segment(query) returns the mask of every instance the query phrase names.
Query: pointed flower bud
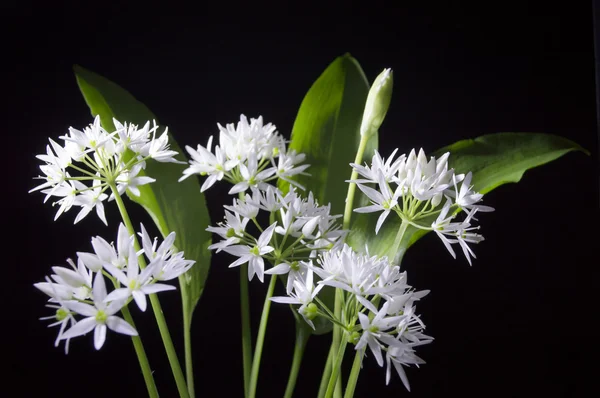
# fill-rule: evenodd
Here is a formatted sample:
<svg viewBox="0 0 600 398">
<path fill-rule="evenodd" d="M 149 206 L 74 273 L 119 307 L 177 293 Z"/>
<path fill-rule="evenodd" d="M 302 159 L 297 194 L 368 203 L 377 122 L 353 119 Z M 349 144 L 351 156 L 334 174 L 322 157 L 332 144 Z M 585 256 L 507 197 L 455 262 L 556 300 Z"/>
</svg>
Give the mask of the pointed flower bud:
<svg viewBox="0 0 600 398">
<path fill-rule="evenodd" d="M 379 129 L 387 113 L 391 99 L 393 84 L 393 74 L 391 69 L 387 68 L 376 78 L 369 92 L 365 106 L 361 127 L 361 135 L 371 134 Z"/>
</svg>

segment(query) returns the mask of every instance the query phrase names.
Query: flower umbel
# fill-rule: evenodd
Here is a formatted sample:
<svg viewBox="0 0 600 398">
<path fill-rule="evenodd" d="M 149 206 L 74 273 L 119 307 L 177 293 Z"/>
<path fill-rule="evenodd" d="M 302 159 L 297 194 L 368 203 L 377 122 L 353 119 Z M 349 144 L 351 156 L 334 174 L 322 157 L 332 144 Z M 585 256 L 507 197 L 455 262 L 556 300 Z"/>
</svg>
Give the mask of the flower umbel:
<svg viewBox="0 0 600 398">
<path fill-rule="evenodd" d="M 107 199 L 114 199 L 114 191 L 110 196 L 105 192 L 115 185 L 120 196 L 128 190 L 134 195 L 139 196 L 140 192 L 138 187 L 155 181 L 152 177 L 141 175 L 147 161 L 152 159 L 159 162 L 177 162 L 174 157 L 177 153 L 169 149 L 167 130 L 157 139 L 156 134 L 158 127 L 155 123 L 151 129 L 149 121 L 140 129 L 134 125 L 113 120 L 116 130 L 110 133 L 101 126 L 99 115 L 92 123 L 81 131 L 73 128 L 69 128 L 69 134 L 60 137 L 64 142 L 63 146 L 51 139 L 45 154 L 36 156 L 44 163 L 39 167 L 43 175 L 37 177 L 45 182 L 29 191 L 40 191 L 46 195 L 45 201 L 51 197 L 60 198 L 53 204 L 60 205 L 54 220 L 74 206 L 82 207 L 75 220 L 75 224 L 85 218 L 95 207 L 98 217 L 107 225 L 103 203 Z"/>
</svg>

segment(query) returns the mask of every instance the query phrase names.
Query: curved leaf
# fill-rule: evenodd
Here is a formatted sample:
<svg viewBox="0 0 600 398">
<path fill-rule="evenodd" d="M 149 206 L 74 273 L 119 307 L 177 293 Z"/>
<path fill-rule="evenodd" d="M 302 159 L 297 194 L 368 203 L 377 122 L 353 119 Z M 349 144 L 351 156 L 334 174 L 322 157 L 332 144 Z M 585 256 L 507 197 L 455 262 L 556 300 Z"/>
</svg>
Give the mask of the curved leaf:
<svg viewBox="0 0 600 398">
<path fill-rule="evenodd" d="M 526 171 L 554 160 L 572 151 L 580 151 L 589 155 L 589 152 L 573 141 L 555 135 L 539 133 L 496 133 L 472 139 L 462 140 L 438 150 L 431 154 L 437 157 L 446 152 L 450 152 L 449 167 L 454 168 L 457 173 L 473 173 L 472 181 L 475 191 L 486 193 L 504 184 L 519 182 Z M 391 214 L 378 234 L 373 234 L 379 212 L 359 216 L 351 231 L 348 239 L 357 249 L 367 244 L 372 254 L 387 255 L 392 259 L 396 254 L 396 248 L 392 247 L 400 224 L 400 219 Z M 400 258 L 409 247 L 428 232 L 409 226 L 399 247 L 402 252 Z M 421 221 L 426 224 L 435 221 L 433 219 Z"/>
<path fill-rule="evenodd" d="M 190 317 L 203 291 L 210 264 L 210 252 L 208 248 L 211 241 L 211 234 L 204 230 L 210 221 L 204 197 L 200 192 L 198 181 L 194 179 L 186 179 L 180 183 L 178 180 L 185 166 L 179 164 L 148 161 L 145 173 L 155 178 L 156 182 L 139 187 L 141 194 L 139 198 L 128 194 L 130 199 L 142 205 L 151 217 L 164 237 L 172 231 L 176 232 L 175 246 L 184 252 L 187 259 L 195 260 L 196 264 L 184 275 L 180 277 L 182 296 L 186 298 L 184 308 Z M 120 121 L 142 125 L 149 120 L 158 120 L 147 107 L 118 85 L 99 75 L 76 65 L 74 69 L 78 85 L 93 116 L 99 115 L 104 128 L 110 131 L 114 131 L 113 117 Z M 170 134 L 169 142 L 172 150 L 179 152 L 178 160 L 184 159 L 181 149 Z"/>
<path fill-rule="evenodd" d="M 572 151 L 580 151 L 589 155 L 589 152 L 576 143 L 560 136 L 540 133 L 513 133 L 509 132 L 485 135 L 478 138 L 462 140 L 438 150 L 433 155 L 438 156 L 446 152 L 450 152 L 449 167 L 454 168 L 457 173 L 466 173 L 472 170 L 474 190 L 484 194 L 503 184 L 519 182 L 526 171 L 554 160 Z"/>
<path fill-rule="evenodd" d="M 347 53 L 335 59 L 312 85 L 302 102 L 293 127 L 289 148 L 306 154 L 306 163 L 311 165 L 308 169 L 310 176 L 298 176 L 294 179 L 306 188 L 305 193 L 312 191 L 315 198 L 322 204 L 331 203 L 331 214 L 343 214 L 348 184 L 344 181 L 350 178 L 351 170 L 349 164 L 354 161 L 360 141 L 360 126 L 369 88 L 369 84 L 358 62 Z M 377 146 L 377 134 L 370 141 L 366 152 L 369 157 Z M 288 184 L 284 180 L 279 184 L 282 190 L 287 190 Z"/>
</svg>

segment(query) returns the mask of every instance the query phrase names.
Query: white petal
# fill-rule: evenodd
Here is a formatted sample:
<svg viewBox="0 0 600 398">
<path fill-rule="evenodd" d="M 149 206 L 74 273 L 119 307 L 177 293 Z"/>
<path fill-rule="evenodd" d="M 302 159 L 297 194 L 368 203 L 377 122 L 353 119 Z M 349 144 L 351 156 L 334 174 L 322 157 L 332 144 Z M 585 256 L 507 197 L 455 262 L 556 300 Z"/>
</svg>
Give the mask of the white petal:
<svg viewBox="0 0 600 398">
<path fill-rule="evenodd" d="M 376 225 L 375 232 L 377 234 L 383 223 L 387 217 L 390 213 L 390 210 L 385 210 L 379 217 Z"/>
<path fill-rule="evenodd" d="M 88 304 L 74 301 L 68 301 L 64 303 L 67 308 L 81 315 L 88 317 L 94 317 L 98 311 L 95 307 Z"/>
<path fill-rule="evenodd" d="M 301 303 L 298 299 L 291 297 L 271 297 L 270 300 L 274 302 L 288 304 L 301 304 Z"/>
<path fill-rule="evenodd" d="M 120 288 L 113 291 L 109 294 L 108 294 L 104 300 L 104 302 L 109 302 L 117 300 L 125 300 L 129 298 L 131 294 L 131 291 L 127 288 Z"/>
<path fill-rule="evenodd" d="M 141 311 L 145 311 L 147 306 L 146 296 L 142 292 L 138 290 L 134 290 L 133 292 L 132 290 L 132 295 L 136 303 Z"/>
<path fill-rule="evenodd" d="M 98 303 L 103 302 L 103 301 L 107 294 L 106 287 L 103 275 L 101 273 L 97 273 L 94 282 L 93 287 L 92 294 L 94 301 Z"/>
<path fill-rule="evenodd" d="M 112 330 L 118 333 L 127 335 L 132 336 L 137 336 L 138 334 L 136 330 L 128 323 L 124 320 L 116 316 L 109 316 L 106 321 L 106 325 Z"/>
<path fill-rule="evenodd" d="M 147 294 L 152 294 L 157 293 L 162 291 L 175 290 L 176 290 L 176 287 L 171 285 L 165 284 L 156 283 L 152 284 L 143 286 L 140 290 L 144 293 Z"/>
<path fill-rule="evenodd" d="M 258 240 L 258 246 L 261 247 L 267 246 L 271 239 L 274 232 L 274 230 L 278 223 L 274 223 L 268 227 L 260 236 Z"/>
<path fill-rule="evenodd" d="M 95 254 L 84 252 L 77 252 L 77 254 L 78 258 L 82 260 L 85 266 L 89 269 L 95 272 L 101 271 L 102 267 L 102 260 L 99 259 Z"/>
<path fill-rule="evenodd" d="M 80 336 L 86 334 L 95 328 L 97 324 L 94 317 L 90 317 L 82 320 L 78 322 L 68 330 L 61 336 L 61 340 L 68 339 L 73 337 Z"/>
<path fill-rule="evenodd" d="M 290 265 L 286 263 L 282 263 L 278 265 L 266 271 L 265 270 L 265 274 L 273 274 L 280 275 L 288 273 L 290 270 Z"/>
<path fill-rule="evenodd" d="M 94 333 L 94 345 L 97 351 L 98 350 L 103 346 L 103 345 L 105 341 L 107 328 L 105 324 L 100 324 L 96 326 Z"/>
</svg>

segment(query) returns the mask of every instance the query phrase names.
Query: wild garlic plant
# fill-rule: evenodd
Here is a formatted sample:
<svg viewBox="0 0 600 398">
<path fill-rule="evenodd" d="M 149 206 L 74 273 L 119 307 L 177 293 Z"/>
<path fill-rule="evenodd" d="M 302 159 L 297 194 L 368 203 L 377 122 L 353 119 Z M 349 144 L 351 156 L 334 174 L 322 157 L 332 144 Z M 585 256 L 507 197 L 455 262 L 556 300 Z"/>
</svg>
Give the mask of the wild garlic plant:
<svg viewBox="0 0 600 398">
<path fill-rule="evenodd" d="M 54 220 L 74 206 L 81 208 L 73 223 L 78 223 L 94 209 L 103 223 L 107 224 L 103 202 L 115 201 L 123 219 L 118 229 L 116 245 L 98 236 L 91 239 L 93 253 L 77 252 L 77 266 L 71 258 L 67 260 L 70 268 L 53 266 L 53 275 L 35 286 L 50 297 L 48 306 L 55 310 L 55 315 L 43 318 L 56 320 L 50 326 L 60 326 L 55 345 L 65 339 L 65 353 L 69 348 L 69 343 L 72 338 L 94 331 L 94 348 L 99 349 L 104 345 L 107 329 L 131 336 L 150 396 L 158 396 L 152 373 L 142 344 L 127 305 L 133 300 L 141 311 L 145 311 L 147 306 L 146 296 L 149 295 L 154 312 L 180 393 L 185 396 L 186 385 L 156 292 L 176 289 L 172 285 L 159 283 L 177 278 L 188 271 L 196 261 L 185 259 L 183 252 L 177 252 L 174 246 L 175 232 L 171 232 L 157 249 L 157 239 L 152 240 L 141 224 L 141 247 L 121 196 L 126 192 L 140 197 L 140 186 L 155 182 L 154 178 L 142 174 L 147 161 L 174 163 L 177 152 L 169 149 L 167 129 L 157 138 L 157 124 L 150 128 L 149 120 L 143 127 L 113 119 L 115 131 L 110 132 L 102 128 L 98 115 L 92 123 L 81 131 L 70 127 L 69 134 L 59 137 L 63 142 L 63 146 L 50 138 L 46 153 L 37 156 L 43 163 L 40 167 L 42 183 L 29 192 L 40 191 L 46 195 L 44 202 L 53 197 L 59 198 L 52 205 L 60 205 Z M 114 289 L 108 294 L 105 278 Z M 123 319 L 117 316 L 118 311 L 123 315 Z"/>
<path fill-rule="evenodd" d="M 401 243 L 409 228 L 435 232 L 452 256 L 456 258 L 454 247 L 458 244 L 470 265 L 475 255 L 471 245 L 483 241 L 475 216 L 494 209 L 481 203 L 483 195 L 473 190 L 471 172 L 457 173 L 449 166 L 450 152 L 428 157 L 421 148 L 396 157 L 397 148 L 386 159 L 375 149 L 371 158 L 363 161 L 368 142 L 381 126 L 391 100 L 392 72 L 387 68 L 376 79 L 367 96 L 360 127 L 360 141 L 354 162 L 348 165 L 348 175 L 338 177 L 348 183 L 344 214 L 332 214 L 331 205 L 320 202 L 297 178 L 310 174 L 307 156 L 292 149 L 273 124 L 241 115 L 239 122 L 218 126 L 218 144 L 211 135 L 205 146 L 185 147 L 191 158 L 188 164 L 174 159 L 178 153 L 170 148 L 168 130 L 157 136 L 158 126 L 148 121 L 142 127 L 113 119 L 114 128 L 104 129 L 99 117 L 82 131 L 70 128 L 68 134 L 60 137 L 62 144 L 51 139 L 45 154 L 39 155 L 42 184 L 31 190 L 46 194 L 44 202 L 54 197 L 59 208 L 54 220 L 73 207 L 81 208 L 73 223 L 78 223 L 93 210 L 106 225 L 104 203 L 115 201 L 123 220 L 112 243 L 99 236 L 91 238 L 91 252 L 77 252 L 76 261 L 68 259 L 69 267 L 52 266 L 53 275 L 34 285 L 49 297 L 48 305 L 56 314 L 42 318 L 59 327 L 56 345 L 64 340 L 67 354 L 71 339 L 94 331 L 94 348 L 104 347 L 108 330 L 131 336 L 150 397 L 159 396 L 151 369 L 128 306 L 133 302 L 143 313 L 149 298 L 181 397 L 195 396 L 188 331 L 186 339 L 186 376 L 180 365 L 156 293 L 176 289 L 166 282 L 178 278 L 183 291 L 196 261 L 189 259 L 175 246 L 176 232 L 164 233 L 162 244 L 151 238 L 143 225 L 136 232 L 121 196 L 125 193 L 140 198 L 142 187 L 157 181 L 146 173 L 147 162 L 180 163 L 187 165 L 177 177 L 180 182 L 197 175 L 204 179 L 199 190 L 205 192 L 219 182 L 230 183 L 231 202 L 223 205 L 223 221 L 201 227 L 221 238 L 207 248 L 229 256 L 229 268 L 239 268 L 244 397 L 255 398 L 272 302 L 292 305 L 301 328 L 316 329 L 327 325 L 333 329 L 332 343 L 319 391 L 319 397 L 341 397 L 341 367 L 348 344 L 354 348 L 355 357 L 343 397 L 353 397 L 364 356 L 371 356 L 385 372 L 386 385 L 395 371 L 407 390 L 411 390 L 404 367 L 426 363 L 416 353 L 419 346 L 433 342 L 416 310 L 416 304 L 430 292 L 409 285 L 406 271 L 401 269 Z M 395 242 L 390 256 L 374 252 L 367 242 L 351 242 L 352 218 L 369 213 L 380 213 L 369 234 L 379 235 L 388 226 L 394 230 Z M 269 280 L 255 345 L 251 340 L 248 283 L 255 279 L 264 284 L 266 274 Z M 284 397 L 292 397 L 300 365 L 293 367 Z M 279 280 L 281 294 L 274 294 Z"/>
<path fill-rule="evenodd" d="M 387 363 L 386 382 L 390 380 L 391 367 L 395 369 L 408 390 L 410 385 L 402 366 L 425 363 L 415 353 L 415 347 L 431 342 L 432 338 L 423 333 L 425 326 L 415 311 L 415 303 L 429 292 L 417 291 L 407 284 L 406 273 L 386 257 L 375 256 L 359 253 L 343 242 L 347 231 L 342 229 L 339 221 L 342 215 L 330 215 L 330 206 L 320 206 L 309 191 L 304 199 L 293 185 L 287 193 L 265 181 L 272 176 L 286 177 L 307 168 L 297 162 L 280 162 L 287 151 L 284 140 L 277 137 L 271 124 L 263 127 L 262 118 L 247 120 L 243 114 L 237 126 L 221 127 L 221 142 L 211 151 L 212 136 L 206 148 L 199 145 L 197 150 L 187 147 L 192 157 L 189 168 L 184 171 L 184 178 L 194 173 L 206 176 L 204 188 L 223 178 L 235 185 L 229 192 L 239 194 L 232 204 L 224 206 L 224 220 L 208 230 L 223 238 L 208 248 L 228 253 L 236 258 L 229 267 L 245 266 L 240 277 L 252 280 L 255 275 L 264 283 L 264 274 L 271 275 L 248 382 L 248 397 L 255 396 L 260 358 L 271 301 L 297 305 L 297 310 L 307 324 L 314 328 L 313 320 L 320 316 L 344 331 L 338 354 L 340 359 L 347 343 L 353 344 L 362 357 L 368 347 L 380 367 Z M 383 211 L 373 232 L 378 232 L 389 214 L 393 212 L 406 224 L 427 230 L 435 230 L 453 256 L 452 244 L 458 243 L 463 249 L 468 261 L 474 254 L 468 244 L 480 242 L 484 237 L 473 232 L 472 222 L 475 212 L 493 210 L 478 203 L 483 197 L 469 188 L 471 175 L 456 175 L 448 166 L 449 153 L 428 159 L 422 149 L 393 159 L 396 149 L 386 161 L 376 151 L 370 165 L 350 164 L 362 178 L 352 180 L 373 204 L 355 208 L 355 212 L 362 213 Z M 338 314 L 319 295 L 325 286 L 340 290 L 342 311 Z M 332 396 L 340 367 L 338 363 L 332 373 L 325 396 Z M 276 282 L 279 275 L 285 283 L 286 296 L 273 297 Z M 261 166 L 253 173 L 247 173 L 247 164 L 256 164 L 255 153 L 264 154 L 257 161 Z M 456 211 L 460 207 L 467 215 L 463 221 L 455 223 Z M 434 213 L 439 216 L 429 225 L 418 222 Z M 268 213 L 269 224 L 260 225 L 259 213 Z M 304 159 L 303 154 L 294 154 L 294 159 Z M 241 151 L 243 141 L 250 150 Z"/>
</svg>

